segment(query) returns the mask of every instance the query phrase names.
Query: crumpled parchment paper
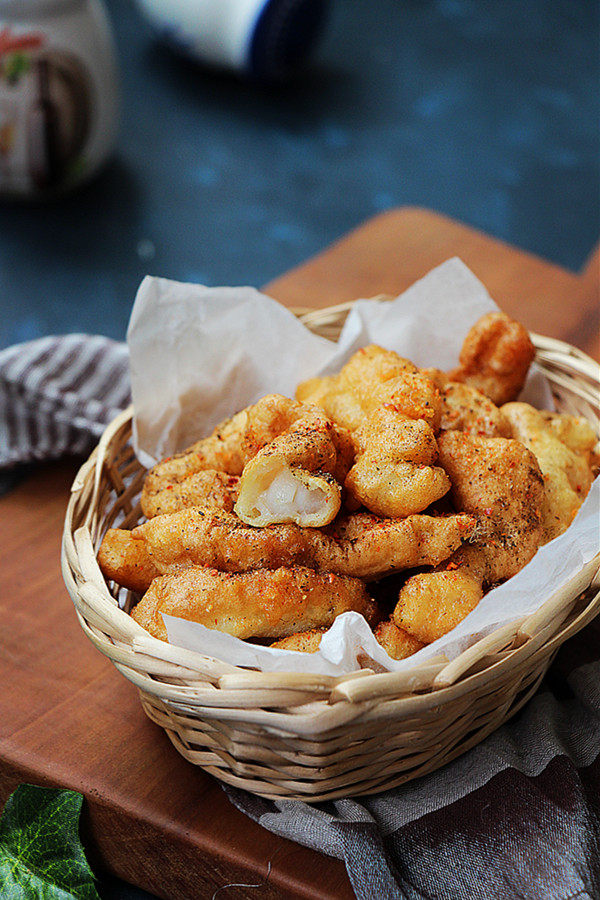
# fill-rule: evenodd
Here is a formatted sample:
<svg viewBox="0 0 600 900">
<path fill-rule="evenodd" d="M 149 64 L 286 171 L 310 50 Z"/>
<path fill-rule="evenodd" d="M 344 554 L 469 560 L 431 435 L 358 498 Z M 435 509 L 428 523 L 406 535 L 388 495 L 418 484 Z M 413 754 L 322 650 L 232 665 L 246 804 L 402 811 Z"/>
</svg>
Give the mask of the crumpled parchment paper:
<svg viewBox="0 0 600 900">
<path fill-rule="evenodd" d="M 140 461 L 147 467 L 210 433 L 217 423 L 268 393 L 278 392 L 293 398 L 297 383 L 309 377 L 336 372 L 358 348 L 374 342 L 401 354 L 420 366 L 455 367 L 466 332 L 479 317 L 497 308 L 483 285 L 459 259 L 453 258 L 439 266 L 392 301 L 358 300 L 351 311 L 337 344 L 312 334 L 286 308 L 252 288 L 210 288 L 146 276 L 138 291 L 128 331 L 134 410 L 134 445 Z M 231 663 L 271 671 L 307 672 L 340 675 L 358 669 L 357 655 L 362 652 L 390 670 L 400 670 L 442 652 L 451 660 L 475 640 L 499 626 L 529 614 L 587 568 L 600 549 L 600 482 L 598 478 L 573 524 L 566 533 L 539 550 L 533 560 L 511 580 L 487 593 L 475 610 L 452 631 L 406 660 L 393 661 L 375 640 L 363 616 L 353 612 L 340 615 L 322 639 L 318 653 L 307 654 L 262 647 L 172 616 L 164 616 L 170 642 Z M 540 408 L 552 408 L 552 396 L 546 381 L 534 365 L 520 398 Z"/>
</svg>

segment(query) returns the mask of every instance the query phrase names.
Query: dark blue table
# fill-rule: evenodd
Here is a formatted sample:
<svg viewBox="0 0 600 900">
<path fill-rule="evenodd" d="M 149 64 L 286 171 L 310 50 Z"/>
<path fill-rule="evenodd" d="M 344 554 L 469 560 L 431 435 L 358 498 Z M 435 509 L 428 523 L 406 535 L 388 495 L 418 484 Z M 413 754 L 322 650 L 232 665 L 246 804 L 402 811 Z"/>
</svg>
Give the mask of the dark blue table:
<svg viewBox="0 0 600 900">
<path fill-rule="evenodd" d="M 80 330 L 123 338 L 137 284 L 146 272 L 211 284 L 262 284 L 319 250 L 360 221 L 385 208 L 410 204 L 437 209 L 572 269 L 578 269 L 598 237 L 598 4 L 592 0 L 506 0 L 502 4 L 475 0 L 335 0 L 326 34 L 311 70 L 286 87 L 267 89 L 198 69 L 157 45 L 131 0 L 109 0 L 122 67 L 123 123 L 115 158 L 96 183 L 58 204 L 41 207 L 0 206 L 0 347 L 43 334 Z"/>
</svg>

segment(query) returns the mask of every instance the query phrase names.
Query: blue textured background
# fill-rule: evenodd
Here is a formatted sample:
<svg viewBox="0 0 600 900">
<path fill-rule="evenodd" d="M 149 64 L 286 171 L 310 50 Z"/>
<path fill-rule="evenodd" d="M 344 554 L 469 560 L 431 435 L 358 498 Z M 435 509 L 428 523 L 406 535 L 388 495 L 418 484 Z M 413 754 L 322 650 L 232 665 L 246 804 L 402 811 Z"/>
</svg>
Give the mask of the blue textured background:
<svg viewBox="0 0 600 900">
<path fill-rule="evenodd" d="M 213 284 L 262 284 L 320 249 L 365 218 L 392 205 L 415 204 L 437 209 L 572 269 L 579 267 L 599 237 L 598 4 L 589 0 L 480 0 L 336 0 L 327 31 L 311 70 L 289 87 L 269 90 L 203 71 L 159 46 L 130 0 L 109 0 L 122 67 L 123 122 L 115 159 L 95 183 L 68 199 L 48 207 L 0 206 L 0 346 L 48 333 L 81 330 L 123 337 L 136 288 L 145 272 Z"/>
</svg>

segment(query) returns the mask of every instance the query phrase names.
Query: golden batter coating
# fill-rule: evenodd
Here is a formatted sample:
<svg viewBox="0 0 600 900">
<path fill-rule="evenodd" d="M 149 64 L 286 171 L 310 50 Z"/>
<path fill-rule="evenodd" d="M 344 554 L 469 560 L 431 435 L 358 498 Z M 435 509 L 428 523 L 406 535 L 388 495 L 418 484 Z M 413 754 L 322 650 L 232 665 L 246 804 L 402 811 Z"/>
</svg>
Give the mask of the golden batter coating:
<svg viewBox="0 0 600 900">
<path fill-rule="evenodd" d="M 482 436 L 510 437 L 510 426 L 498 407 L 480 391 L 469 384 L 453 381 L 441 370 L 433 369 L 424 369 L 423 371 L 439 388 L 442 407 L 440 427 L 441 431 L 456 430 Z"/>
<path fill-rule="evenodd" d="M 195 506 L 215 507 L 228 512 L 232 512 L 239 493 L 239 478 L 211 468 L 188 476 L 181 481 L 170 484 L 152 494 L 147 492 L 142 493 L 141 504 L 143 513 L 148 518 Z"/>
<path fill-rule="evenodd" d="M 338 429 L 334 423 L 330 423 L 323 415 L 323 410 L 318 406 L 292 400 L 279 394 L 271 394 L 264 397 L 246 410 L 247 418 L 243 438 L 243 451 L 245 463 L 254 458 L 260 451 L 277 438 L 285 433 L 300 420 L 317 424 L 322 428 L 326 426 L 336 453 L 336 465 L 332 471 L 338 480 L 342 480 L 352 463 L 353 447 L 350 437 L 344 429 Z"/>
<path fill-rule="evenodd" d="M 542 540 L 542 506 L 544 498 L 543 479 L 535 456 L 518 441 L 502 438 L 485 438 L 452 431 L 441 434 L 438 440 L 440 462 L 450 477 L 452 484 L 451 494 L 456 508 L 478 516 L 477 542 L 484 552 L 486 563 L 486 581 L 493 583 L 508 578 L 515 574 L 533 557 Z"/>
<path fill-rule="evenodd" d="M 200 440 L 185 451 L 156 464 L 147 474 L 142 492 L 142 506 L 153 510 L 156 504 L 155 495 L 171 488 L 193 474 L 207 470 L 217 470 L 226 474 L 238 476 L 242 474 L 245 464 L 276 437 L 287 430 L 299 419 L 323 414 L 319 408 L 309 407 L 278 394 L 269 394 L 217 427 L 210 437 Z M 352 464 L 353 448 L 349 435 L 333 425 L 332 439 L 335 445 L 338 462 L 335 475 L 342 480 Z"/>
<path fill-rule="evenodd" d="M 394 622 L 422 641 L 431 642 L 449 631 L 477 606 L 484 593 L 484 586 L 510 577 L 515 574 L 533 557 L 542 540 L 541 512 L 543 500 L 543 482 L 535 458 L 520 442 L 503 438 L 483 438 L 458 432 L 448 432 L 439 437 L 440 460 L 451 477 L 453 499 L 456 507 L 478 515 L 477 543 L 462 547 L 434 572 L 419 573 L 409 578 L 401 589 L 393 617 Z"/>
<path fill-rule="evenodd" d="M 334 377 L 326 377 L 322 378 L 313 378 L 299 386 L 296 393 L 297 399 L 307 403 L 319 405 L 332 421 L 352 432 L 360 426 L 365 416 L 365 412 L 361 401 L 350 391 L 338 385 Z"/>
<path fill-rule="evenodd" d="M 284 432 L 300 417 L 301 411 L 305 409 L 304 405 L 282 395 L 274 393 L 265 396 L 246 409 L 246 423 L 243 435 L 243 448 L 244 464 L 251 459 L 265 446 L 278 436 Z"/>
<path fill-rule="evenodd" d="M 392 659 L 399 660 L 409 657 L 426 645 L 402 628 L 399 627 L 390 619 L 380 623 L 375 629 L 374 634 L 375 638 Z"/>
<path fill-rule="evenodd" d="M 392 351 L 386 350 L 376 345 L 371 345 L 356 352 L 336 376 L 329 376 L 323 379 L 311 379 L 298 386 L 297 397 L 321 406 L 333 421 L 351 431 L 355 431 L 362 425 L 364 417 L 383 404 L 401 415 L 414 419 L 424 419 L 436 432 L 439 426 L 441 410 L 439 392 L 433 382 L 410 362 Z"/>
<path fill-rule="evenodd" d="M 155 495 L 173 485 L 181 482 L 190 475 L 205 470 L 216 470 L 231 475 L 240 475 L 244 467 L 243 441 L 247 420 L 247 411 L 243 410 L 236 415 L 217 426 L 210 436 L 197 442 L 186 450 L 160 462 L 150 469 L 145 480 L 142 495 L 142 504 L 152 508 Z"/>
<path fill-rule="evenodd" d="M 143 542 L 135 541 L 131 531 L 123 529 L 109 529 L 103 539 L 97 555 L 97 561 L 105 577 L 128 589 L 141 594 L 148 588 L 154 577 L 159 574 Z"/>
<path fill-rule="evenodd" d="M 314 653 L 319 649 L 322 636 L 329 628 L 325 627 L 292 634 L 269 645 L 274 648 L 294 651 L 299 652 Z"/>
<path fill-rule="evenodd" d="M 560 414 L 541 410 L 540 414 L 545 422 L 556 435 L 562 443 L 575 453 L 586 460 L 590 468 L 598 465 L 598 436 L 588 421 L 583 418 L 564 414 Z"/>
<path fill-rule="evenodd" d="M 544 541 L 548 541 L 563 533 L 570 524 L 583 502 L 592 484 L 593 474 L 589 464 L 591 438 L 586 429 L 577 429 L 573 422 L 548 421 L 545 415 L 526 403 L 510 403 L 501 408 L 511 425 L 513 436 L 525 445 L 537 458 L 543 475 L 545 490 L 542 508 L 542 522 L 544 530 Z M 583 449 L 581 453 L 573 451 L 566 440 Z M 559 438 L 560 433 L 565 437 L 565 442 Z"/>
<path fill-rule="evenodd" d="M 438 566 L 436 571 L 420 573 L 409 578 L 400 590 L 397 604 L 392 617 L 394 622 L 421 640 L 433 640 L 450 630 L 475 607 L 484 594 L 484 584 L 489 578 L 485 551 L 479 545 L 463 545 L 448 560 Z"/>
<path fill-rule="evenodd" d="M 523 386 L 530 365 L 535 355 L 535 349 L 527 331 L 522 325 L 500 311 L 485 315 L 477 321 L 467 334 L 460 353 L 459 366 L 449 373 L 450 380 L 464 382 L 481 391 L 498 406 L 517 398 Z"/>
<path fill-rule="evenodd" d="M 374 410 L 354 434 L 357 458 L 345 481 L 345 488 L 349 495 L 372 512 L 382 516 L 403 517 L 420 512 L 445 495 L 450 488 L 450 480 L 442 468 L 434 465 L 438 455 L 436 440 L 430 425 L 422 419 L 411 419 L 394 411 L 385 405 Z"/>
<path fill-rule="evenodd" d="M 353 455 L 353 447 L 350 436 L 332 423 L 318 407 L 304 406 L 300 417 L 288 429 L 258 451 L 256 455 L 246 463 L 240 482 L 239 498 L 235 507 L 236 514 L 247 524 L 262 526 L 278 523 L 293 522 L 302 526 L 319 527 L 330 523 L 338 513 L 341 502 L 341 487 L 337 479 L 344 479 Z"/>
<path fill-rule="evenodd" d="M 296 390 L 296 400 L 304 404 L 323 406 L 322 401 L 334 385 L 336 376 L 325 376 L 321 377 L 313 377 L 299 384 Z"/>
<path fill-rule="evenodd" d="M 471 535 L 475 526 L 474 517 L 462 514 L 445 517 L 417 515 L 401 519 L 382 519 L 365 513 L 340 517 L 324 529 L 302 528 L 292 524 L 273 525 L 267 528 L 253 528 L 240 521 L 236 516 L 217 510 L 192 508 L 152 519 L 132 531 L 132 540 L 144 542 L 157 569 L 165 574 L 192 565 L 211 566 L 223 571 L 238 572 L 303 564 L 319 571 L 370 579 L 420 565 L 435 565 L 447 558 Z"/>
<path fill-rule="evenodd" d="M 345 386 L 354 390 L 361 394 L 365 393 L 365 380 L 372 386 L 392 380 L 404 372 L 414 373 L 418 371 L 417 367 L 409 360 L 402 357 L 394 351 L 383 348 L 378 345 L 372 344 L 358 349 L 343 367 L 337 377 L 343 382 Z"/>
<path fill-rule="evenodd" d="M 134 619 L 156 637 L 166 640 L 167 636 L 161 613 L 172 615 L 245 639 L 254 638 L 277 638 L 290 633 L 329 626 L 342 612 L 353 611 L 361 613 L 370 622 L 377 608 L 368 595 L 364 583 L 358 579 L 319 573 L 303 567 L 285 568 L 234 574 L 194 566 L 179 573 L 155 578 L 147 592 L 132 613 Z"/>
<path fill-rule="evenodd" d="M 337 376 L 310 380 L 299 387 L 298 396 L 320 403 L 330 418 L 353 432 L 357 458 L 345 482 L 350 507 L 357 508 L 362 505 L 371 511 L 384 516 L 399 517 L 420 512 L 444 495 L 449 489 L 449 481 L 442 468 L 433 465 L 437 456 L 435 431 L 439 425 L 441 410 L 439 391 L 431 379 L 421 372 L 409 361 L 376 345 L 370 345 L 354 354 Z"/>
<path fill-rule="evenodd" d="M 400 628 L 405 630 L 416 639 L 425 643 L 430 643 L 450 631 L 476 607 L 483 595 L 481 580 L 472 576 L 467 569 L 455 569 L 413 575 L 400 590 L 398 603 L 393 613 L 393 621 Z"/>
</svg>

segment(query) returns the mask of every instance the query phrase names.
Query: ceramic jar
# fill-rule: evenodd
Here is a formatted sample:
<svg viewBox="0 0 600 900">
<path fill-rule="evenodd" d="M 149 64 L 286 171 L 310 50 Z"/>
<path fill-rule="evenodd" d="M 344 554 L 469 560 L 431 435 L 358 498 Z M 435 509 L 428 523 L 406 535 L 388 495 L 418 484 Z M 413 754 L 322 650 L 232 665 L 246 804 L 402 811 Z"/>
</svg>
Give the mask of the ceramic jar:
<svg viewBox="0 0 600 900">
<path fill-rule="evenodd" d="M 108 18 L 100 0 L 0 0 L 0 196 L 36 199 L 59 194 L 76 186 L 93 175 L 106 160 L 112 150 L 116 136 L 118 112 L 118 86 L 116 60 Z"/>
</svg>

